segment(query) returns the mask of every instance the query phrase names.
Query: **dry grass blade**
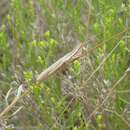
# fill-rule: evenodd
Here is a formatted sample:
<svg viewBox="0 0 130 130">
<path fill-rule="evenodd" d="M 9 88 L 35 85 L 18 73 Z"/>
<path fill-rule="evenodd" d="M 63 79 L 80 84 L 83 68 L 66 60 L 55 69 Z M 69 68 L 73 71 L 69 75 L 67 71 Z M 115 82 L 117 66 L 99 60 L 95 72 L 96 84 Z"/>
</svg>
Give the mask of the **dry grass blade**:
<svg viewBox="0 0 130 130">
<path fill-rule="evenodd" d="M 27 94 L 29 93 L 29 90 L 27 90 L 20 96 L 16 96 L 11 103 L 11 104 L 8 105 L 0 114 L 0 119 L 2 119 L 4 115 L 10 111 L 15 105 L 19 100 Z"/>
<path fill-rule="evenodd" d="M 94 114 L 95 116 L 95 114 L 99 109 L 100 108 L 105 104 L 111 95 L 112 95 L 113 91 L 117 86 L 127 75 L 127 73 L 128 75 L 127 70 L 123 75 L 113 86 L 110 90 L 106 97 L 105 98 L 102 102 L 103 103 L 99 104 L 89 116 L 88 119 L 88 121 L 89 123 L 91 118 Z M 126 122 L 125 122 L 128 127 L 130 125 Z"/>
<path fill-rule="evenodd" d="M 19 97 L 15 97 L 11 104 L 6 107 L 0 114 L 0 120 L 5 114 L 6 113 L 11 110 L 16 103 L 19 99 Z"/>
<path fill-rule="evenodd" d="M 70 63 L 78 58 L 82 56 L 83 44 L 78 44 L 80 45 L 77 45 L 75 49 L 74 49 L 70 52 L 61 58 L 45 70 L 37 77 L 37 83 L 39 83 L 44 80 L 48 78 L 50 76 L 56 72 L 60 69 L 64 67 L 66 64 Z"/>
</svg>

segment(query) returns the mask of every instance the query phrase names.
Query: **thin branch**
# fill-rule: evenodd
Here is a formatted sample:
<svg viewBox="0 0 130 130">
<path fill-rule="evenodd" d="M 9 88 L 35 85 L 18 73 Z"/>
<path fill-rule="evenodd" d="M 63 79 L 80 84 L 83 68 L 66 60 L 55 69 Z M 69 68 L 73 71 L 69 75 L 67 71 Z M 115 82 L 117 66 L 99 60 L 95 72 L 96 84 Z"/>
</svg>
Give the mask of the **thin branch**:
<svg viewBox="0 0 130 130">
<path fill-rule="evenodd" d="M 113 113 L 118 117 L 128 126 L 130 126 L 129 123 L 122 115 L 115 111 L 108 109 L 103 109 L 106 111 Z"/>
<path fill-rule="evenodd" d="M 11 104 L 6 107 L 0 114 L 0 119 L 2 119 L 2 117 L 12 109 L 19 100 L 29 93 L 29 89 L 27 90 L 20 96 L 16 96 L 12 102 L 11 103 Z"/>
<path fill-rule="evenodd" d="M 88 121 L 89 123 L 91 118 L 94 114 L 95 116 L 95 114 L 99 109 L 100 108 L 105 104 L 114 91 L 113 91 L 117 86 L 127 75 L 127 73 L 128 75 L 127 70 L 123 75 L 113 86 L 110 90 L 106 97 L 102 102 L 102 103 L 97 106 L 94 111 L 90 114 L 88 118 Z M 127 124 L 128 126 L 130 125 L 128 124 Z"/>
</svg>

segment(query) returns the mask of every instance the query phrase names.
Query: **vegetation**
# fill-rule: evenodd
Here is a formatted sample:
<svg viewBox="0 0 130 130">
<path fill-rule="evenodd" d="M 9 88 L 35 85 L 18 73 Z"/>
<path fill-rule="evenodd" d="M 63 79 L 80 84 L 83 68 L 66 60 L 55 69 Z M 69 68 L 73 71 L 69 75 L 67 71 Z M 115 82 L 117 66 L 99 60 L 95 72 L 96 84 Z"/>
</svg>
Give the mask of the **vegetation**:
<svg viewBox="0 0 130 130">
<path fill-rule="evenodd" d="M 130 77 L 129 73 L 130 69 L 130 39 L 130 31 L 129 25 L 130 21 L 130 0 L 49 0 L 11 0 L 9 12 L 6 16 L 0 14 L 1 20 L 5 17 L 5 18 L 2 22 L 0 34 L 0 117 L 0 129 L 6 129 L 10 130 L 17 129 L 56 130 L 130 130 Z M 75 46 L 81 43 L 84 45 L 83 56 L 70 64 L 68 64 L 53 75 L 49 77 L 40 84 L 36 84 L 36 79 L 40 73 L 54 63 L 68 52 L 72 51 Z"/>
</svg>

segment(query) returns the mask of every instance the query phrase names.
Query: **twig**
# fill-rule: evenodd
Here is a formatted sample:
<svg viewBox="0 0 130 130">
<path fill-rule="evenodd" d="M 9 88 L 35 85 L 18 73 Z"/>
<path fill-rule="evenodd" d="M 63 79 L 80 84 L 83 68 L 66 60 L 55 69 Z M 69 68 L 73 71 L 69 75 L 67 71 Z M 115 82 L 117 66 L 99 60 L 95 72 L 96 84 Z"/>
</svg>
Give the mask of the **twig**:
<svg viewBox="0 0 130 130">
<path fill-rule="evenodd" d="M 126 77 L 128 73 L 127 70 L 126 71 L 123 75 L 113 86 L 110 90 L 106 97 L 101 104 L 98 105 L 93 112 L 89 115 L 88 120 L 89 123 L 91 118 L 94 114 L 95 116 L 95 114 L 99 109 L 100 108 L 104 105 L 111 95 L 112 95 L 113 91 L 122 80 Z M 128 124 L 127 124 L 128 126 L 130 125 Z"/>
<path fill-rule="evenodd" d="M 0 114 L 0 119 L 2 119 L 2 117 L 12 109 L 19 100 L 27 94 L 29 93 L 29 89 L 27 90 L 23 93 L 24 94 L 20 96 L 16 96 L 12 102 L 11 103 L 11 104 L 6 107 Z"/>
<path fill-rule="evenodd" d="M 86 84 L 95 74 L 104 64 L 109 58 L 116 49 L 120 44 L 120 40 L 115 46 L 103 60 L 99 65 L 92 73 L 89 77 L 85 82 Z M 83 87 L 79 88 L 81 89 L 85 88 Z M 124 39 L 125 39 L 125 37 L 121 38 Z"/>
<path fill-rule="evenodd" d="M 129 123 L 122 115 L 115 111 L 108 109 L 103 109 L 106 111 L 113 113 L 119 118 L 128 126 L 130 126 Z"/>
</svg>

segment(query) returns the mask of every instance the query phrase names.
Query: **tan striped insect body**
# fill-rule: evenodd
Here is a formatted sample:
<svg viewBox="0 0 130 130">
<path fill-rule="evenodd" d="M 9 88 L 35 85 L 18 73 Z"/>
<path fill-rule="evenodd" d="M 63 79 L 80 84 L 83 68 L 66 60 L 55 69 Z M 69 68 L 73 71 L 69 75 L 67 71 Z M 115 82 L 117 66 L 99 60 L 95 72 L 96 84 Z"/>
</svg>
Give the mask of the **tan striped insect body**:
<svg viewBox="0 0 130 130">
<path fill-rule="evenodd" d="M 44 80 L 46 79 L 51 75 L 56 72 L 58 72 L 56 71 L 62 68 L 67 64 L 75 60 L 80 57 L 81 57 L 82 54 L 83 44 L 78 44 L 75 49 L 74 49 L 70 52 L 61 58 L 45 70 L 37 77 L 37 83 L 39 83 Z"/>
</svg>

